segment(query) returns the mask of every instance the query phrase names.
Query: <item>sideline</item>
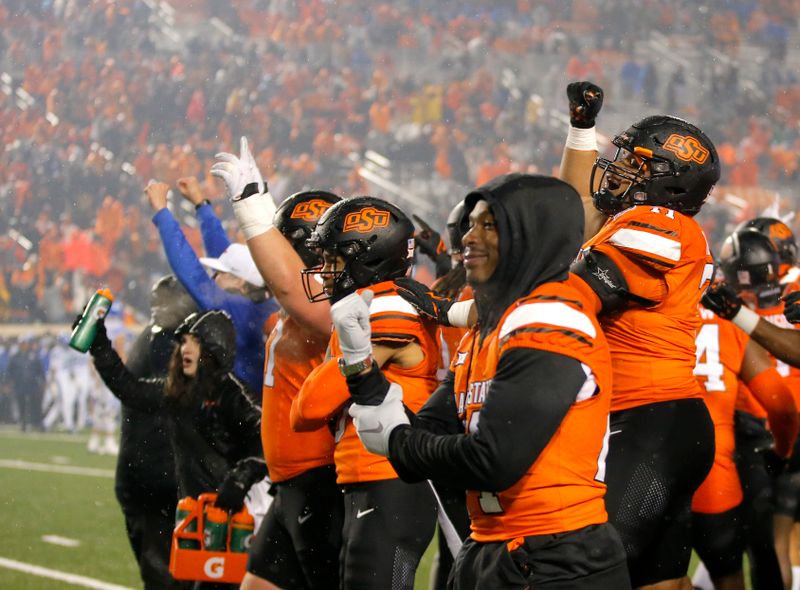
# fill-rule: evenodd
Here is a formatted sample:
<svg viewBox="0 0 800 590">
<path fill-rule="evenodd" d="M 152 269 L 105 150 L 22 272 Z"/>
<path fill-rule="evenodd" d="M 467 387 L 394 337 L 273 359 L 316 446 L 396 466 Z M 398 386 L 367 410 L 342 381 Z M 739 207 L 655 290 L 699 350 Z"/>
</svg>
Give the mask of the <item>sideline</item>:
<svg viewBox="0 0 800 590">
<path fill-rule="evenodd" d="M 17 571 L 41 577 L 47 578 L 74 585 L 97 590 L 135 590 L 128 587 L 109 583 L 83 576 L 60 571 L 18 561 L 6 558 L 0 557 L 0 567 Z"/>
<path fill-rule="evenodd" d="M 37 471 L 50 473 L 54 473 L 106 478 L 113 479 L 115 476 L 115 471 L 110 469 L 93 468 L 43 463 L 37 463 L 18 460 L 10 460 L 0 459 L 0 468 L 16 469 L 27 471 Z"/>
</svg>

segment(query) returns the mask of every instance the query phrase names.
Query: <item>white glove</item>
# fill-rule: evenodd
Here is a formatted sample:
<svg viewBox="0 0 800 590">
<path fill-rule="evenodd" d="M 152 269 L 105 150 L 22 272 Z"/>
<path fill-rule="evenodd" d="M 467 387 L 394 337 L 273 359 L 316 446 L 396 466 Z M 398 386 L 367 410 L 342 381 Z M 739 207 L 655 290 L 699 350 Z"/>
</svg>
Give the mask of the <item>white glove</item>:
<svg viewBox="0 0 800 590">
<path fill-rule="evenodd" d="M 247 185 L 253 183 L 257 183 L 257 193 L 266 192 L 266 186 L 258 169 L 254 158 L 250 152 L 247 139 L 243 136 L 240 141 L 240 157 L 224 152 L 218 153 L 214 156 L 218 161 L 212 166 L 211 171 L 212 176 L 218 177 L 224 182 L 227 196 L 233 200 L 239 199 Z"/>
<path fill-rule="evenodd" d="M 402 386 L 392 382 L 382 404 L 375 406 L 352 404 L 349 408 L 349 414 L 353 418 L 357 433 L 365 448 L 372 453 L 386 457 L 389 453 L 389 442 L 392 431 L 398 426 L 410 424 L 402 402 Z"/>
<path fill-rule="evenodd" d="M 375 294 L 370 290 L 365 290 L 360 295 L 356 292 L 350 294 L 332 305 L 330 310 L 332 322 L 336 331 L 345 364 L 350 365 L 360 362 L 371 356 L 372 351 L 370 317 L 369 306 Z"/>
<path fill-rule="evenodd" d="M 220 153 L 215 156 L 219 161 L 214 164 L 211 169 L 211 174 L 223 180 L 226 188 L 226 194 L 231 198 L 233 211 L 241 230 L 247 240 L 267 232 L 273 225 L 273 220 L 276 210 L 273 198 L 266 190 L 266 184 L 263 180 L 255 161 L 250 151 L 246 137 L 242 137 L 240 145 L 240 158 L 228 153 Z M 246 186 L 252 183 L 257 183 L 257 192 L 242 199 L 242 194 Z"/>
</svg>

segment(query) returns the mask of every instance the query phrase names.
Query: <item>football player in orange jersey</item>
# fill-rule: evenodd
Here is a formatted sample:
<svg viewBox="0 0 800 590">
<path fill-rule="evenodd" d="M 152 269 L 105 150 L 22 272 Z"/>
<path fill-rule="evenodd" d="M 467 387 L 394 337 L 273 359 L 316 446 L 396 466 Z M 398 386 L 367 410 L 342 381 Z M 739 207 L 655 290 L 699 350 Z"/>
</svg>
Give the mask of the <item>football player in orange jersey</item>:
<svg viewBox="0 0 800 590">
<path fill-rule="evenodd" d="M 698 333 L 695 374 L 705 390 L 705 399 L 715 425 L 715 457 L 714 464 L 707 478 L 694 494 L 692 505 L 692 521 L 693 545 L 708 570 L 717 590 L 743 589 L 742 554 L 748 540 L 744 538 L 744 519 L 748 506 L 742 506 L 743 494 L 734 459 L 734 416 L 739 380 L 746 384 L 757 400 L 767 411 L 775 440 L 775 451 L 779 457 L 787 457 L 797 430 L 797 418 L 791 393 L 766 352 L 730 322 L 720 318 L 711 311 L 701 307 L 702 327 Z M 761 524 L 771 541 L 771 519 L 765 518 Z M 782 583 L 778 572 L 772 571 L 772 585 L 779 588 Z M 769 587 L 766 576 L 755 587 Z M 758 572 L 763 577 L 767 572 Z"/>
<path fill-rule="evenodd" d="M 612 139 L 617 151 L 613 160 L 598 157 L 594 123 L 602 103 L 602 90 L 588 81 L 569 84 L 570 124 L 560 175 L 580 193 L 587 218 L 582 256 L 572 269 L 593 288 L 602 303 L 601 322 L 610 346 L 614 370 L 606 503 L 610 520 L 618 529 L 625 545 L 633 586 L 676 590 L 689 581 L 685 578 L 691 553 L 691 498 L 713 464 L 714 427 L 694 375 L 695 335 L 700 326 L 698 303 L 713 274 L 713 260 L 699 224 L 693 219 L 720 176 L 720 163 L 713 143 L 700 129 L 681 119 L 664 115 L 646 117 Z"/>
<path fill-rule="evenodd" d="M 582 241 L 582 209 L 576 191 L 556 178 L 510 173 L 470 192 L 464 203 L 470 226 L 462 241 L 468 283 L 473 287 L 478 320 L 458 346 L 447 376 L 411 425 L 403 405 L 404 385 L 373 366 L 347 378 L 354 404 L 350 407 L 361 441 L 372 451 L 389 457 L 397 472 L 408 482 L 436 476 L 469 489 L 467 499 L 472 531 L 457 558 L 450 580 L 450 588 L 527 588 L 616 589 L 629 587 L 624 551 L 616 531 L 608 523 L 603 498 L 611 371 L 609 350 L 594 314 L 594 296 L 568 269 Z M 367 302 L 355 294 L 332 306 L 333 325 L 353 342 L 370 343 Z"/>
<path fill-rule="evenodd" d="M 737 404 L 736 429 L 737 464 L 745 493 L 746 521 L 749 525 L 748 542 L 753 567 L 755 588 L 791 587 L 791 567 L 789 557 L 789 543 L 799 493 L 796 478 L 790 473 L 782 473 L 797 433 L 797 417 L 794 399 L 783 401 L 785 414 L 794 420 L 791 439 L 781 441 L 781 458 L 778 462 L 769 450 L 772 437 L 766 427 L 767 413 L 759 402 L 753 399 L 750 389 L 742 386 Z M 782 314 L 780 298 L 782 288 L 777 277 L 780 263 L 777 251 L 768 237 L 749 227 L 744 227 L 732 232 L 723 245 L 719 257 L 726 284 L 737 292 L 755 312 L 768 321 L 788 324 Z M 777 438 L 780 426 L 771 420 L 770 425 Z M 782 377 L 788 376 L 788 368 L 783 365 Z"/>
<path fill-rule="evenodd" d="M 350 198 L 331 207 L 318 222 L 307 244 L 323 256 L 322 267 L 304 271 L 303 276 L 308 298 L 315 301 L 331 299 L 334 303 L 351 294 L 368 287 L 375 293 L 366 321 L 372 324 L 372 356 L 366 354 L 345 335 L 334 330 L 329 344 L 329 358 L 307 378 L 292 406 L 291 423 L 296 430 L 314 429 L 330 423 L 334 429 L 336 444 L 334 454 L 338 482 L 344 491 L 345 510 L 340 568 L 340 586 L 344 589 L 390 588 L 413 589 L 416 568 L 434 533 L 436 520 L 436 503 L 432 488 L 427 482 L 408 484 L 401 481 L 386 459 L 367 451 L 359 441 L 347 411 L 350 400 L 345 375 L 362 370 L 371 360 L 404 386 L 404 402 L 415 411 L 421 407 L 435 387 L 439 356 L 436 327 L 432 321 L 422 319 L 412 306 L 396 294 L 394 280 L 405 275 L 410 266 L 414 251 L 413 224 L 399 208 L 381 199 L 364 196 Z M 318 279 L 323 283 L 324 291 L 319 293 Z"/>
<path fill-rule="evenodd" d="M 341 198 L 333 193 L 317 190 L 300 192 L 288 197 L 276 211 L 244 137 L 239 158 L 231 154 L 219 155 L 215 171 L 226 183 L 229 194 L 234 196 L 234 209 L 259 272 L 281 305 L 280 317 L 267 342 L 263 384 L 261 436 L 274 499 L 251 545 L 247 571 L 240 587 L 244 590 L 270 590 L 276 588 L 330 588 L 332 579 L 337 579 L 343 515 L 343 507 L 333 465 L 333 437 L 326 427 L 303 433 L 294 433 L 288 423 L 291 404 L 308 374 L 323 361 L 331 326 L 328 305 L 310 305 L 304 296 L 300 270 L 320 263 L 319 256 L 308 250 L 305 243 L 321 214 Z"/>
</svg>

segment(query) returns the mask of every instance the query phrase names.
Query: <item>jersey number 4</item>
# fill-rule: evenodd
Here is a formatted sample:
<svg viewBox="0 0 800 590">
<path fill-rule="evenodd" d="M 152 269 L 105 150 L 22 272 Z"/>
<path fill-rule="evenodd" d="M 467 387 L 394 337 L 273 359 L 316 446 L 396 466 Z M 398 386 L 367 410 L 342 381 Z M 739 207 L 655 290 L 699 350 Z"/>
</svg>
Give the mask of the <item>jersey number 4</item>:
<svg viewBox="0 0 800 590">
<path fill-rule="evenodd" d="M 720 360 L 719 326 L 714 324 L 704 324 L 696 338 L 696 362 L 694 374 L 704 378 L 705 389 L 710 392 L 719 391 L 725 391 L 725 385 L 723 379 L 724 367 Z"/>
</svg>

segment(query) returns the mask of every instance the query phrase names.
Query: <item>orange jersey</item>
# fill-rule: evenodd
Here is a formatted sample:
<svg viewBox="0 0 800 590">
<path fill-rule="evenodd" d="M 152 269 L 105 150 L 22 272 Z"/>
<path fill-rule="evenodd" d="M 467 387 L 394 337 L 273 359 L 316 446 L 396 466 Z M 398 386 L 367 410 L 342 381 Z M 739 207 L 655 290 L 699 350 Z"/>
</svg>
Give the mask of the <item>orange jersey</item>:
<svg viewBox="0 0 800 590">
<path fill-rule="evenodd" d="M 348 484 L 397 478 L 396 473 L 386 458 L 368 452 L 359 440 L 353 423 L 347 411 L 350 399 L 348 387 L 338 368 L 338 357 L 342 355 L 335 331 L 330 340 L 329 349 L 332 356 L 316 369 L 305 382 L 292 410 L 294 424 L 317 420 L 336 420 L 336 445 L 334 454 L 338 484 Z M 413 368 L 403 368 L 390 361 L 383 366 L 382 370 L 387 379 L 402 386 L 404 404 L 415 413 L 421 408 L 438 384 L 436 374 L 441 359 L 437 337 L 437 327 L 432 321 L 422 320 L 414 308 L 398 295 L 392 281 L 387 281 L 369 287 L 375 295 L 369 309 L 373 343 L 390 342 L 415 342 L 421 346 L 425 358 Z"/>
<path fill-rule="evenodd" d="M 607 342 L 594 315 L 585 313 L 593 305 L 568 281 L 561 283 L 546 283 L 509 307 L 496 328 L 480 342 L 477 327 L 470 330 L 461 342 L 451 365 L 455 376 L 454 391 L 459 416 L 468 434 L 475 431 L 485 397 L 491 386 L 501 355 L 512 348 L 529 348 L 543 350 L 571 357 L 581 362 L 588 380 L 549 443 L 524 475 L 511 487 L 498 493 L 469 490 L 467 496 L 473 539 L 483 542 L 502 541 L 522 536 L 557 533 L 606 522 L 604 473 L 611 390 L 611 363 Z"/>
<path fill-rule="evenodd" d="M 692 510 L 699 513 L 714 514 L 725 512 L 740 504 L 743 498 L 740 482 L 733 457 L 735 449 L 734 434 L 734 412 L 737 396 L 739 373 L 749 337 L 731 322 L 720 318 L 710 310 L 700 307 L 702 326 L 696 338 L 697 344 L 695 374 L 704 392 L 704 398 L 715 427 L 715 456 L 713 465 L 706 479 L 695 492 L 692 503 Z"/>
<path fill-rule="evenodd" d="M 271 480 L 277 482 L 287 480 L 313 468 L 333 463 L 333 436 L 326 426 L 307 432 L 293 432 L 289 420 L 291 406 L 306 378 L 324 359 L 327 340 L 305 329 L 290 317 L 283 316 L 278 320 L 267 341 L 263 390 L 261 431 L 264 454 Z"/>
<path fill-rule="evenodd" d="M 680 399 L 701 397 L 702 393 L 693 374 L 695 363 L 695 336 L 700 327 L 698 303 L 713 274 L 713 260 L 701 228 L 692 218 L 664 207 L 636 206 L 622 212 L 610 219 L 597 235 L 583 245 L 609 256 L 625 276 L 630 292 L 660 302 L 652 307 L 632 306 L 617 314 L 610 314 L 601 320 L 611 351 L 614 370 L 614 393 L 612 399 L 612 412 L 652 403 Z"/>
<path fill-rule="evenodd" d="M 756 417 L 764 419 L 768 418 L 767 412 L 744 383 L 739 382 L 736 409 L 746 412 Z M 783 305 L 781 301 L 777 306 L 770 308 L 758 308 L 754 310 L 761 318 L 781 328 L 795 328 L 783 315 Z M 785 380 L 786 384 L 792 392 L 796 405 L 800 399 L 800 381 L 793 377 L 789 365 L 771 356 L 772 365 Z"/>
</svg>

